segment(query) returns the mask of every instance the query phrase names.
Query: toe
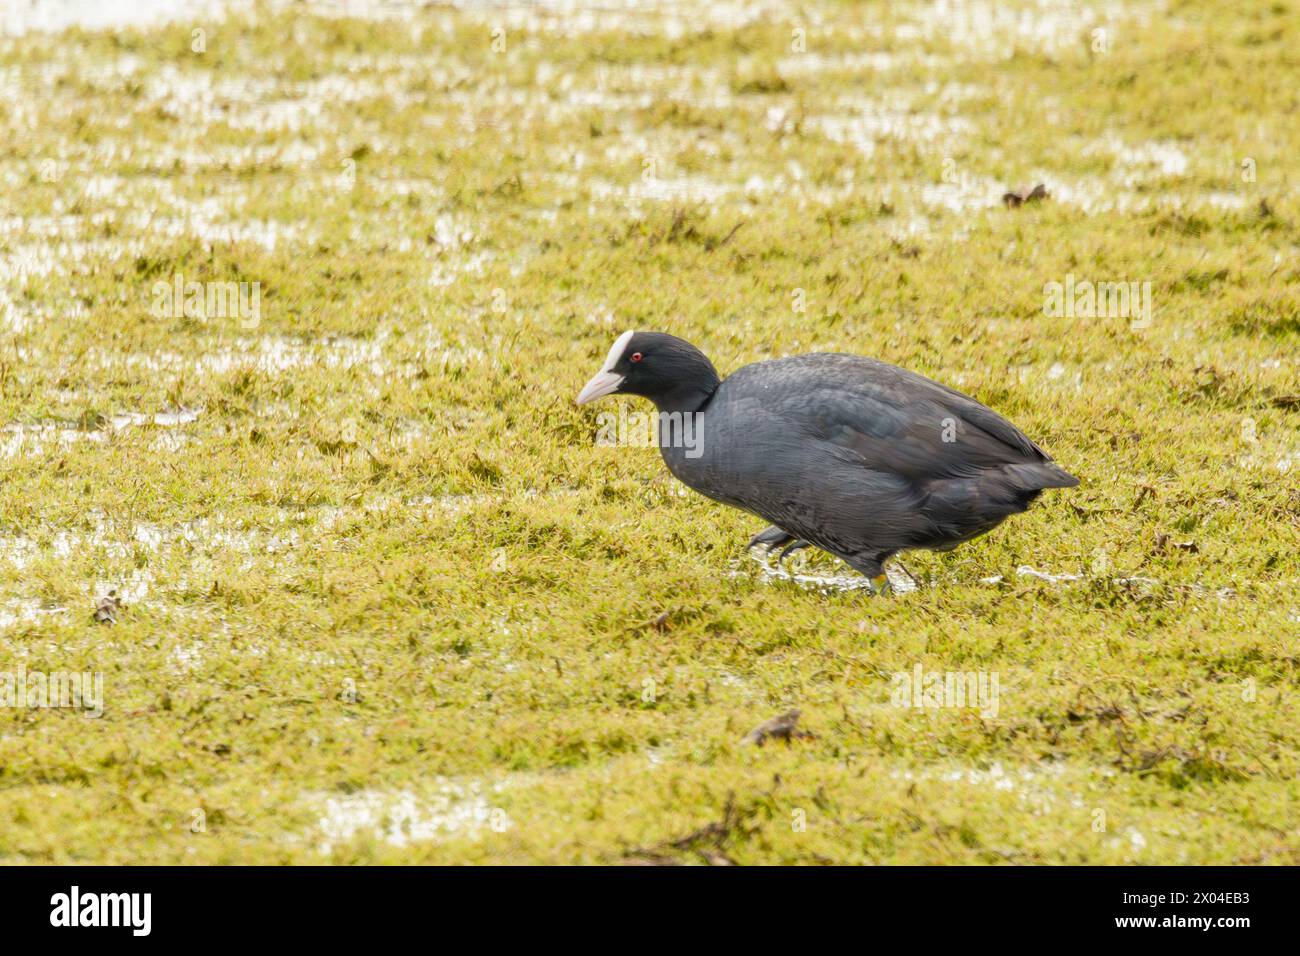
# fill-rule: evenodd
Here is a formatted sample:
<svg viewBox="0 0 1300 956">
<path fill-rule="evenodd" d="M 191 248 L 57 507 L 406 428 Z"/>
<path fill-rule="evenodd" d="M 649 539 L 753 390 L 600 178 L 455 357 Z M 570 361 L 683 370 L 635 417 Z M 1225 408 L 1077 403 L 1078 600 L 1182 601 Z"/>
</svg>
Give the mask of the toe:
<svg viewBox="0 0 1300 956">
<path fill-rule="evenodd" d="M 782 563 L 792 554 L 802 549 L 810 546 L 810 542 L 802 539 L 797 539 L 782 550 L 777 560 L 778 566 Z"/>
<path fill-rule="evenodd" d="M 760 545 L 769 550 L 783 545 L 793 540 L 793 536 L 775 526 L 771 526 L 758 533 L 751 538 L 746 548 L 748 550 Z"/>
</svg>

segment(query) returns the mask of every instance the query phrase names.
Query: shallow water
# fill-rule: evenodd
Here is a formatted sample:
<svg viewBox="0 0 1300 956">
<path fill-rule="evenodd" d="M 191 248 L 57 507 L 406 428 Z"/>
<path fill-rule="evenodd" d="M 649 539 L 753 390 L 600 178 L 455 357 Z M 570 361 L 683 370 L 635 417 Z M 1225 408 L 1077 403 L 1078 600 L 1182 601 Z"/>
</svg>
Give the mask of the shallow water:
<svg viewBox="0 0 1300 956">
<path fill-rule="evenodd" d="M 755 548 L 748 551 L 748 556 L 759 564 L 761 579 L 766 582 L 777 581 L 789 581 L 806 590 L 816 590 L 825 594 L 850 591 L 869 591 L 871 587 L 870 580 L 856 572 L 844 574 L 825 574 L 803 573 L 799 569 L 803 562 L 799 551 L 784 562 L 784 566 L 778 566 L 774 555 Z M 907 593 L 918 590 L 918 583 L 893 562 L 884 567 L 891 587 L 895 593 Z"/>
<path fill-rule="evenodd" d="M 0 605 L 0 632 L 24 624 L 34 624 L 53 616 L 62 617 L 68 613 L 68 608 L 59 606 L 52 606 L 36 598 L 10 600 Z"/>
<path fill-rule="evenodd" d="M 0 429 L 0 458 L 12 458 L 21 455 L 43 454 L 54 446 L 65 446 L 81 442 L 106 443 L 113 433 L 150 424 L 167 430 L 196 422 L 204 410 L 200 408 L 181 408 L 175 410 L 155 413 L 125 412 L 109 416 L 104 428 L 85 428 L 62 422 L 11 423 Z M 155 443 L 157 447 L 174 449 L 180 445 L 180 438 L 174 436 L 161 436 Z"/>
<path fill-rule="evenodd" d="M 212 22 L 226 9 L 236 5 L 227 0 L 11 0 L 0 5 L 0 35 L 21 35 L 32 32 L 54 32 L 76 26 L 88 30 L 103 30 L 150 26 L 181 19 L 196 22 Z"/>
<path fill-rule="evenodd" d="M 500 786 L 489 786 L 479 781 L 457 781 L 444 778 L 437 781 L 431 793 L 422 794 L 410 789 L 391 791 L 372 789 L 346 795 L 307 795 L 306 800 L 319 814 L 315 839 L 320 853 L 328 854 L 337 846 L 367 834 L 393 848 L 454 837 L 471 838 L 480 836 L 486 831 L 501 832 L 513 826 L 504 811 L 492 806 L 489 796 L 500 791 Z"/>
<path fill-rule="evenodd" d="M 917 770 L 894 771 L 890 776 L 907 781 L 936 781 L 952 787 L 969 787 L 979 790 L 989 790 L 1013 795 L 1027 810 L 1036 814 L 1058 813 L 1067 809 L 1078 810 L 1087 806 L 1080 785 L 1067 786 L 1070 775 L 1065 765 L 1050 763 L 1009 768 L 997 761 L 987 766 L 943 765 Z"/>
</svg>

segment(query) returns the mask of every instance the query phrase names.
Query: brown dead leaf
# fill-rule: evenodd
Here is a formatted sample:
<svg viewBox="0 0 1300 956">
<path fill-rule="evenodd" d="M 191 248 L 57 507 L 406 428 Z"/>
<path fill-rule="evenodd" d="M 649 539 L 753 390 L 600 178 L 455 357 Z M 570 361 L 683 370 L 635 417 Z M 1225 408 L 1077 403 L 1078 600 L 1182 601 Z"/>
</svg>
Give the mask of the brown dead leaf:
<svg viewBox="0 0 1300 956">
<path fill-rule="evenodd" d="M 1136 511 L 1145 501 L 1149 497 L 1153 498 L 1157 497 L 1157 492 L 1155 488 L 1148 484 L 1143 484 L 1139 486 L 1139 491 L 1131 507 L 1131 511 Z"/>
<path fill-rule="evenodd" d="M 1167 532 L 1157 532 L 1155 539 L 1155 552 L 1166 553 L 1171 549 L 1178 550 L 1194 554 L 1199 553 L 1199 545 L 1194 541 L 1175 542 Z"/>
<path fill-rule="evenodd" d="M 769 739 L 781 739 L 786 741 L 787 745 L 794 739 L 810 739 L 816 736 L 807 731 L 798 730 L 797 726 L 801 713 L 797 708 L 760 724 L 742 739 L 741 744 L 755 744 L 761 746 Z"/>
<path fill-rule="evenodd" d="M 1044 184 L 1040 183 L 1030 189 L 1026 187 L 1019 190 L 1009 191 L 1003 195 L 1002 200 L 1008 208 L 1016 208 L 1026 203 L 1032 203 L 1051 197 Z"/>
<path fill-rule="evenodd" d="M 94 620 L 99 623 L 114 624 L 117 619 L 117 612 L 124 607 L 115 590 L 110 590 L 106 596 L 101 597 L 97 600 L 94 615 Z"/>
</svg>

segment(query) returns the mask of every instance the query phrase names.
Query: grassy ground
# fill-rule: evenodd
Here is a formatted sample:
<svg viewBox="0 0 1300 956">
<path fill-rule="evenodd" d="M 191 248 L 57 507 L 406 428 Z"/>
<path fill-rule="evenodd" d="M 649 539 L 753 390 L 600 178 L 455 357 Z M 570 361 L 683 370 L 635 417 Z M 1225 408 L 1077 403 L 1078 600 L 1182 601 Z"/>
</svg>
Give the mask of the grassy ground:
<svg viewBox="0 0 1300 956">
<path fill-rule="evenodd" d="M 114 31 L 46 32 L 0 38 L 0 470 L 0 669 L 103 672 L 104 715 L 14 706 L 0 711 L 0 862 L 470 862 L 1297 863 L 1300 469 L 1297 50 L 1300 6 L 1278 2 L 848 4 L 726 4 L 377 8 L 364 18 L 317 5 L 255 6 Z M 904 558 L 921 587 L 885 600 L 772 579 L 740 549 L 761 522 L 683 491 L 651 449 L 596 446 L 597 412 L 572 401 L 617 334 L 628 327 L 669 330 L 697 342 L 723 371 L 775 355 L 824 349 L 868 353 L 960 386 L 1011 418 L 1084 481 L 955 553 Z M 1044 285 L 1075 280 L 1151 282 L 1152 322 L 1045 315 Z M 922 668 L 998 675 L 999 709 L 893 707 L 891 675 Z M 191 316 L 155 307 L 155 282 L 260 282 L 260 315 Z M 756 747 L 740 743 L 754 725 L 794 707 L 814 737 Z M 1053 198 L 1008 210 L 1001 192 L 1042 181 Z M 114 588 L 126 603 L 113 626 L 92 619 L 96 600 Z M 804 571 L 842 573 L 824 556 Z"/>
</svg>

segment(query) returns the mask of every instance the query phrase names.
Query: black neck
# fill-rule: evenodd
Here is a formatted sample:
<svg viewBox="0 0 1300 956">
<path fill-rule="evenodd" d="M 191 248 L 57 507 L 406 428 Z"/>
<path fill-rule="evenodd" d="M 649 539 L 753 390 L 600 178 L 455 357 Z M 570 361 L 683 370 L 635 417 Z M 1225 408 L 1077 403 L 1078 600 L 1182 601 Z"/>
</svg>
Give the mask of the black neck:
<svg viewBox="0 0 1300 956">
<path fill-rule="evenodd" d="M 709 379 L 685 384 L 652 398 L 657 408 L 660 412 L 694 412 L 702 410 L 711 398 L 720 384 L 720 380 L 714 373 Z"/>
</svg>

